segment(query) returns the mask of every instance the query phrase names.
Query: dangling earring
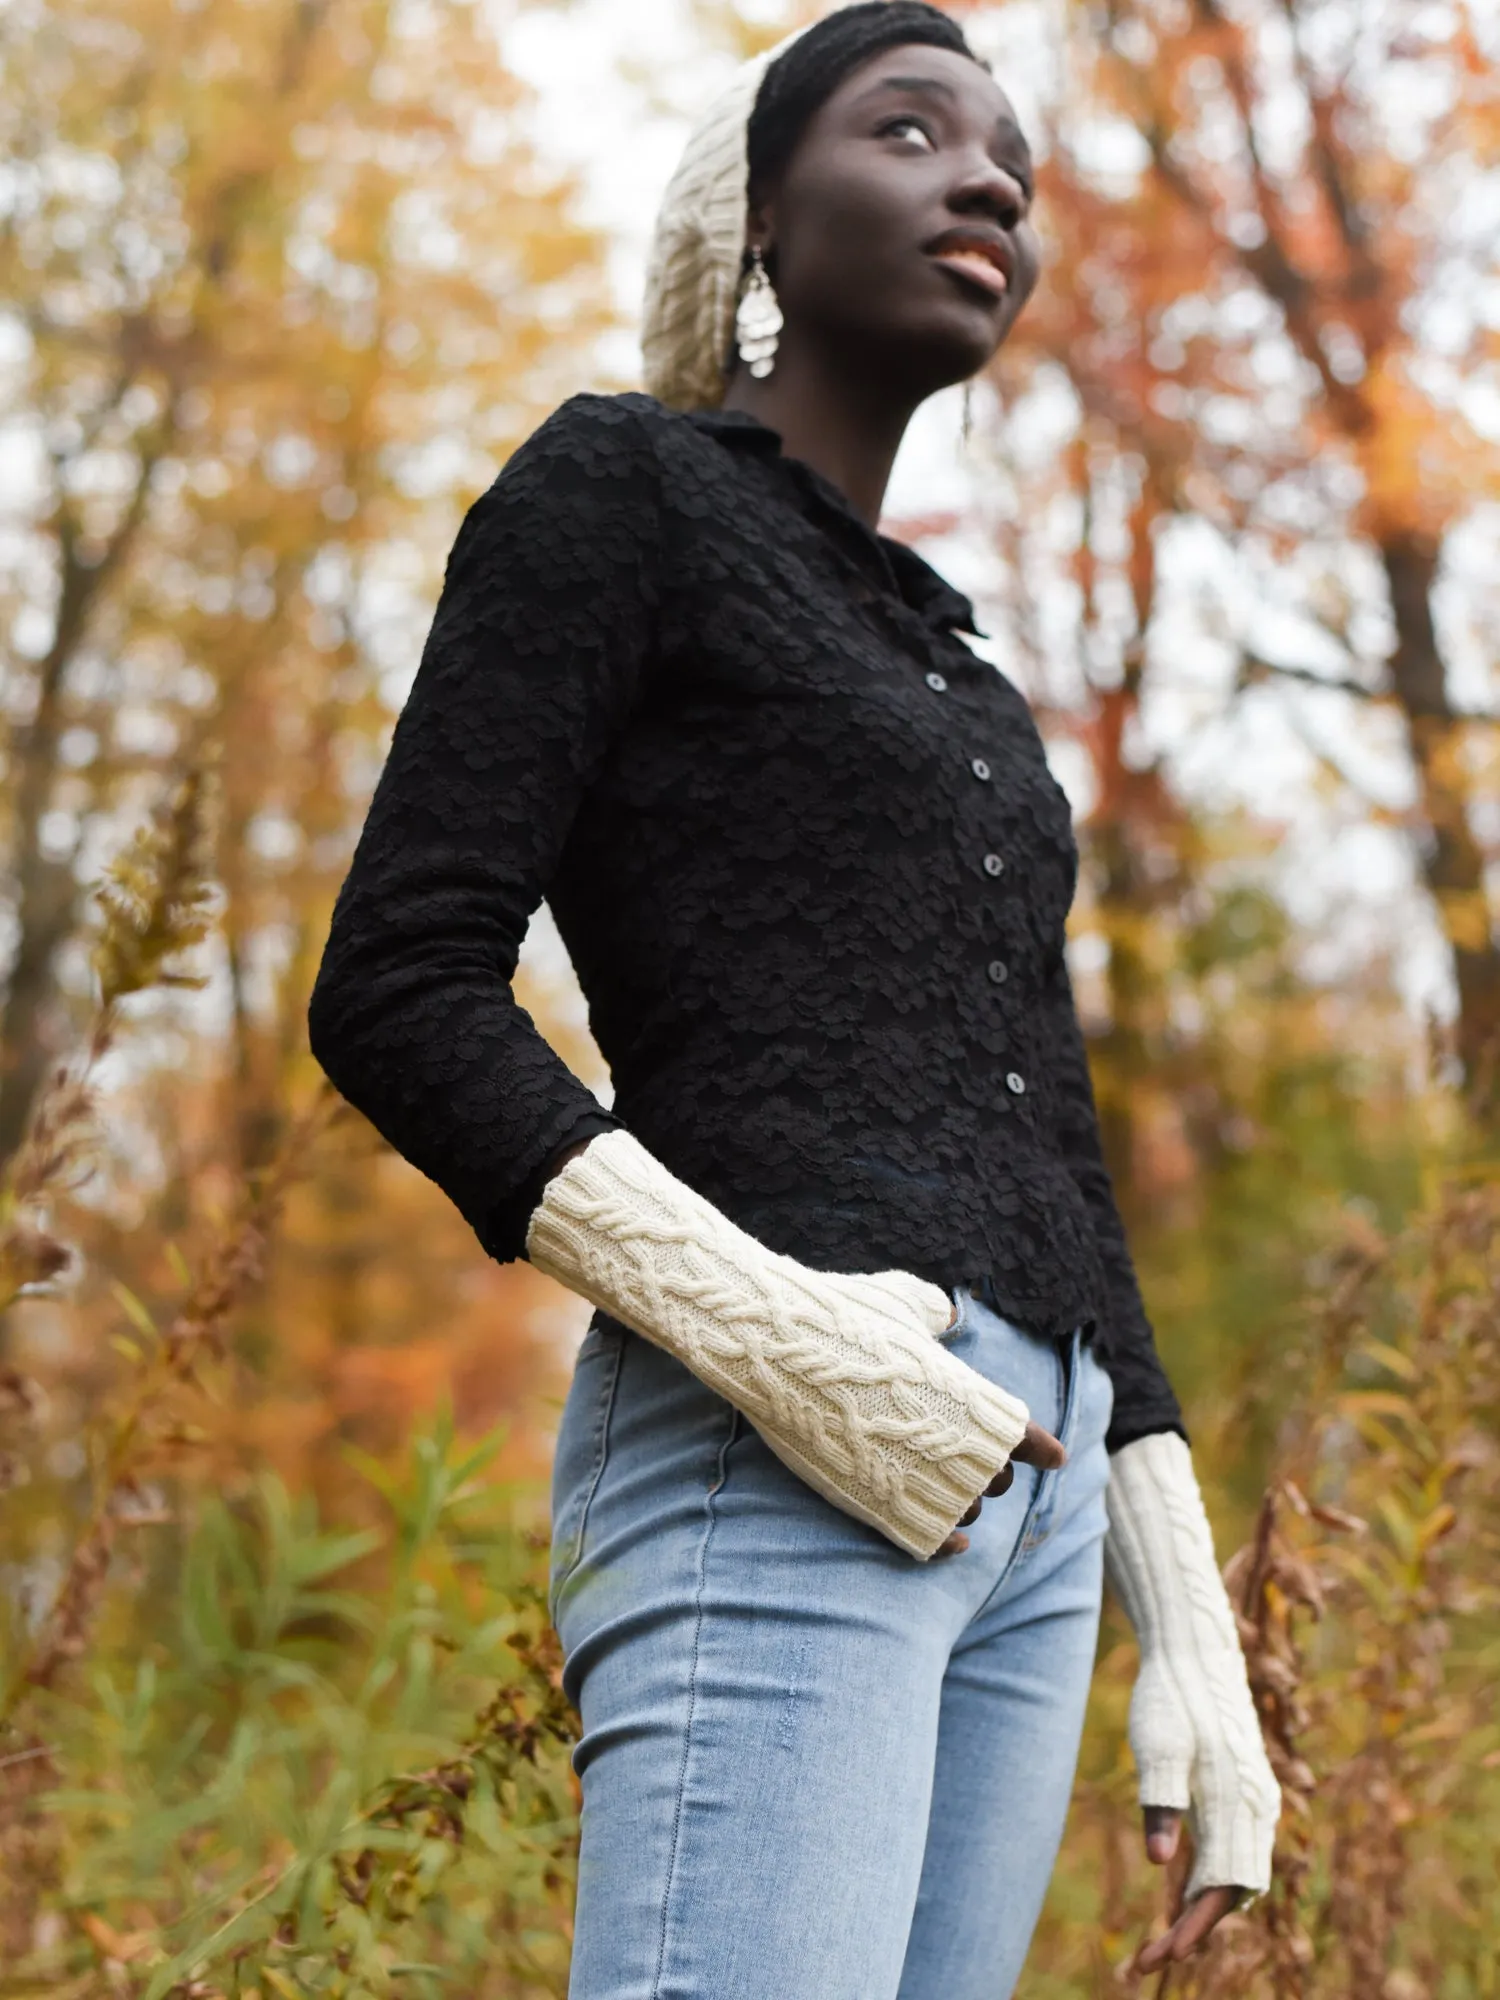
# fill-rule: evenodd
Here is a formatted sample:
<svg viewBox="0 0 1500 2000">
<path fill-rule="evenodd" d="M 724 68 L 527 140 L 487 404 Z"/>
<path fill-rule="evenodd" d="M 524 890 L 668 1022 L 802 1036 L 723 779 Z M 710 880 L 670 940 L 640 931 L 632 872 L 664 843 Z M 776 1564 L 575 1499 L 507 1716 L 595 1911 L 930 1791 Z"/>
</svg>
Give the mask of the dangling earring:
<svg viewBox="0 0 1500 2000">
<path fill-rule="evenodd" d="M 763 379 L 772 373 L 784 320 L 775 291 L 766 271 L 761 250 L 756 248 L 751 251 L 751 265 L 736 312 L 736 340 L 739 352 L 753 377 Z"/>
<path fill-rule="evenodd" d="M 966 382 L 963 391 L 961 429 L 962 448 L 967 449 L 970 445 L 972 433 L 972 382 Z"/>
</svg>

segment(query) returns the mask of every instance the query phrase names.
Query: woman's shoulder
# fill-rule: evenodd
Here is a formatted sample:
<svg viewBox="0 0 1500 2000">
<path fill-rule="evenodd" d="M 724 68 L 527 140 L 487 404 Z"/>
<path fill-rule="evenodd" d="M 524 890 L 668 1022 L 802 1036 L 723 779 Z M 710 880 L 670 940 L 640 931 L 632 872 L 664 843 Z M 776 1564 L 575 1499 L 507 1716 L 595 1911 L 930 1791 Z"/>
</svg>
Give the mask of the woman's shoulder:
<svg viewBox="0 0 1500 2000">
<path fill-rule="evenodd" d="M 451 580 L 465 563 L 491 563 L 496 554 L 537 563 L 550 548 L 560 569 L 609 554 L 647 562 L 661 543 L 669 496 L 695 482 L 681 455 L 684 442 L 703 444 L 690 419 L 642 391 L 582 391 L 567 398 L 509 454 L 490 485 L 469 506 L 449 555 L 447 573 Z"/>
<path fill-rule="evenodd" d="M 641 510 L 643 519 L 656 515 L 660 503 L 677 487 L 694 454 L 702 454 L 708 442 L 689 417 L 641 391 L 581 391 L 564 400 L 509 456 L 479 505 L 511 510 L 518 506 L 576 506 L 582 498 L 593 508 Z"/>
<path fill-rule="evenodd" d="M 643 391 L 581 391 L 567 398 L 510 454 L 489 490 L 475 503 L 479 516 L 561 511 L 576 521 L 580 509 L 591 518 L 630 523 L 637 539 L 648 539 L 659 530 L 665 514 L 683 495 L 701 495 L 723 476 L 722 454 L 693 415 L 675 410 Z"/>
<path fill-rule="evenodd" d="M 665 442 L 694 432 L 691 418 L 642 391 L 581 391 L 569 397 L 538 427 L 522 450 L 540 445 L 555 450 L 573 449 L 654 459 Z"/>
</svg>

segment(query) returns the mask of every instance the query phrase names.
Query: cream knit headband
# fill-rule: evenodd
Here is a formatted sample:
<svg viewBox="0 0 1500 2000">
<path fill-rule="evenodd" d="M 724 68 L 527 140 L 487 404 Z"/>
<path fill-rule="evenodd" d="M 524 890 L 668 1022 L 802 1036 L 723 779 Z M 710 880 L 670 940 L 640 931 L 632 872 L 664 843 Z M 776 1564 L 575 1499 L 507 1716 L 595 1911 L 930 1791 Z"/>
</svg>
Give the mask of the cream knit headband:
<svg viewBox="0 0 1500 2000">
<path fill-rule="evenodd" d="M 718 408 L 723 401 L 743 257 L 748 196 L 748 126 L 762 79 L 771 63 L 806 31 L 801 29 L 743 65 L 696 126 L 667 188 L 658 214 L 648 266 L 642 337 L 645 388 L 666 405 L 682 410 Z"/>
</svg>

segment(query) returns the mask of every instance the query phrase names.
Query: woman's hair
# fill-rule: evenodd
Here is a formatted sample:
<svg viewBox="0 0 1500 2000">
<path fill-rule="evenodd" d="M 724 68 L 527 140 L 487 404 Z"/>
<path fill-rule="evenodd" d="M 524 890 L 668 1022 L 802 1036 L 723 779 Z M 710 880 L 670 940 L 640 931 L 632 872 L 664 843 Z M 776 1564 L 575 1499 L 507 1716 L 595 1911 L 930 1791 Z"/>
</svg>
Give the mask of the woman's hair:
<svg viewBox="0 0 1500 2000">
<path fill-rule="evenodd" d="M 760 84 L 747 127 L 747 170 L 752 197 L 760 194 L 782 174 L 810 121 L 851 73 L 875 56 L 892 47 L 915 44 L 934 45 L 978 61 L 957 22 L 923 0 L 862 0 L 826 16 L 774 56 Z"/>
<path fill-rule="evenodd" d="M 742 66 L 694 130 L 662 200 L 648 263 L 642 342 L 646 388 L 670 407 L 686 410 L 715 408 L 723 402 L 731 356 L 735 310 L 744 261 L 746 211 L 752 185 L 759 193 L 784 169 L 811 119 L 851 72 L 886 49 L 915 43 L 946 48 L 978 61 L 958 25 L 937 8 L 917 0 L 862 0 L 834 12 Z"/>
</svg>

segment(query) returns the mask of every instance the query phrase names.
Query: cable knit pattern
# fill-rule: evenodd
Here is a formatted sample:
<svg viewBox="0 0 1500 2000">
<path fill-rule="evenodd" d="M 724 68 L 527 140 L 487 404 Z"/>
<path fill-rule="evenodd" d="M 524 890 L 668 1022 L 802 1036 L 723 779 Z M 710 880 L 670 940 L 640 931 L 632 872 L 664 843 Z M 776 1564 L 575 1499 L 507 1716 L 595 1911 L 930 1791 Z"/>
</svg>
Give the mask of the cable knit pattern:
<svg viewBox="0 0 1500 2000">
<path fill-rule="evenodd" d="M 1141 1804 L 1189 1809 L 1197 1857 L 1186 1889 L 1189 1898 L 1212 1886 L 1235 1885 L 1258 1894 L 1269 1887 L 1274 1834 L 1280 1807 L 1280 1792 L 1263 1746 L 1233 1614 L 1214 1555 L 1211 1533 L 1188 1447 L 1178 1435 L 1144 1436 L 1114 1455 L 1108 1491 L 1107 1573 L 1137 1635 L 1142 1660 L 1130 1710 L 1130 1738 L 1138 1769 Z"/>
<path fill-rule="evenodd" d="M 942 1290 L 899 1270 L 866 1275 L 823 1275 L 767 1250 L 670 1173 L 624 1130 L 601 1134 L 550 1179 L 528 1229 L 529 1260 L 670 1353 L 747 1417 L 779 1458 L 827 1499 L 919 1559 L 929 1558 L 1025 1436 L 1027 1407 L 952 1355 L 936 1339 L 950 1321 L 950 1302 Z"/>
<path fill-rule="evenodd" d="M 1105 1166 L 1063 945 L 1078 864 L 1069 811 L 1022 693 L 957 636 L 973 623 L 970 605 L 909 548 L 871 532 L 830 483 L 782 450 L 776 433 L 738 412 L 676 414 L 644 395 L 575 397 L 529 439 L 463 521 L 422 660 L 336 908 L 309 1015 L 313 1051 L 345 1096 L 453 1199 L 496 1259 L 520 1257 L 548 1162 L 569 1140 L 619 1126 L 759 1243 L 820 1271 L 906 1270 L 945 1290 L 992 1277 L 997 1309 L 1029 1331 L 1061 1339 L 1085 1324 L 1115 1385 L 1111 1447 L 1182 1421 L 1157 1357 Z M 527 922 L 545 895 L 570 953 L 616 1093 L 607 1111 L 538 1034 L 510 988 Z"/>
<path fill-rule="evenodd" d="M 773 48 L 743 64 L 694 129 L 663 196 L 649 253 L 641 340 L 646 388 L 666 405 L 679 410 L 715 409 L 723 402 L 744 249 L 748 193 L 747 129 L 761 81 L 771 62 L 806 30 L 798 30 Z"/>
</svg>

